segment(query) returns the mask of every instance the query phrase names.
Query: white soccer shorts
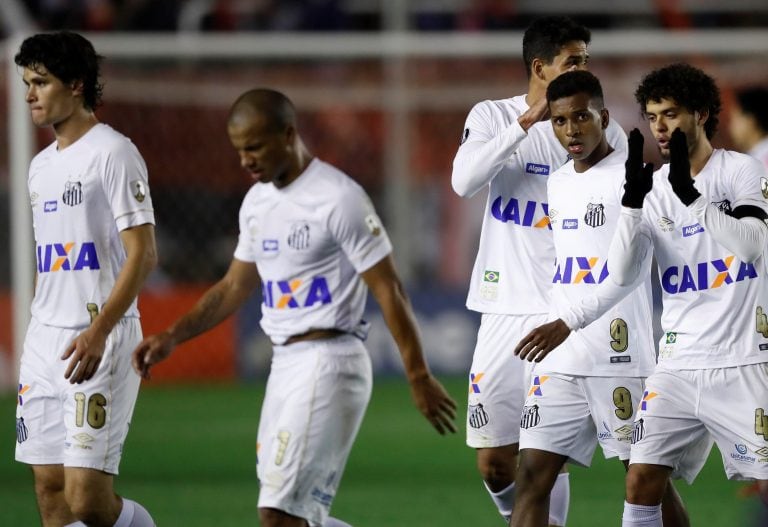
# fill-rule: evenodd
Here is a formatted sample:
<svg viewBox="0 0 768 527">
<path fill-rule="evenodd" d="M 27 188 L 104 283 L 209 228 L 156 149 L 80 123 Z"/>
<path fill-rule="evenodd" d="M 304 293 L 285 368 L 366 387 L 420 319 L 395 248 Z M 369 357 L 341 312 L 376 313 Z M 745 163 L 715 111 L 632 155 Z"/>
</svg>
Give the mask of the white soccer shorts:
<svg viewBox="0 0 768 527">
<path fill-rule="evenodd" d="M 17 437 L 16 460 L 29 464 L 62 464 L 67 467 L 89 468 L 117 475 L 124 441 L 127 435 L 141 379 L 131 368 L 131 354 L 142 338 L 140 322 L 135 318 L 123 318 L 115 327 L 107 339 L 103 358 L 94 376 L 81 384 L 71 384 L 63 375 L 71 359 L 61 360 L 61 355 L 82 329 L 67 329 L 47 326 L 32 318 L 27 332 L 21 363 L 16 418 Z"/>
<path fill-rule="evenodd" d="M 300 342 L 285 346 L 275 346 L 272 362 L 260 419 L 257 442 L 257 471 L 260 483 L 259 507 L 277 509 L 307 520 L 312 527 L 321 526 L 327 517 L 370 397 L 372 386 L 372 367 L 367 351 L 359 339 L 349 334 L 332 339 Z"/>
<path fill-rule="evenodd" d="M 617 457 L 623 461 L 630 458 L 630 444 L 635 409 L 643 393 L 644 379 L 636 377 L 589 377 L 540 372 L 535 370 L 528 390 L 521 422 L 520 449 L 531 448 L 567 456 L 570 462 L 585 466 L 590 465 L 596 447 L 599 442 L 606 458 Z"/>
<path fill-rule="evenodd" d="M 646 392 L 636 418 L 631 457 L 631 463 L 655 464 L 672 467 L 673 477 L 682 478 L 691 484 L 705 463 L 714 439 L 721 453 L 726 474 L 729 479 L 768 479 L 768 362 L 727 368 L 670 371 L 660 367 L 647 379 Z"/>
<path fill-rule="evenodd" d="M 520 436 L 520 417 L 533 363 L 521 360 L 512 353 L 520 340 L 532 330 L 550 320 L 549 315 L 513 315 L 483 314 L 469 376 L 469 386 L 466 429 L 466 444 L 473 448 L 486 448 L 499 447 L 518 443 Z"/>
</svg>

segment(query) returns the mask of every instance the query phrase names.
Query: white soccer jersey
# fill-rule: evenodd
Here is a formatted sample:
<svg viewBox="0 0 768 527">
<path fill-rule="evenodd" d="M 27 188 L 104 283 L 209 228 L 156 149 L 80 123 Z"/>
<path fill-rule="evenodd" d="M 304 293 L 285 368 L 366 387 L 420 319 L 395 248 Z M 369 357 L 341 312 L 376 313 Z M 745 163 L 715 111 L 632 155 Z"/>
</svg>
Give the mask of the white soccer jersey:
<svg viewBox="0 0 768 527">
<path fill-rule="evenodd" d="M 548 180 L 549 211 L 556 254 L 555 270 L 552 278 L 554 311 L 558 311 L 557 307 L 566 307 L 594 294 L 599 284 L 605 297 L 620 295 L 630 289 L 619 287 L 608 279 L 607 258 L 611 242 L 621 211 L 621 197 L 623 193 L 625 152 L 614 151 L 590 169 L 581 173 L 576 172 L 572 160 L 555 172 Z M 650 375 L 655 365 L 655 355 L 652 335 L 650 283 L 648 279 L 651 262 L 649 256 L 643 267 L 645 280 L 612 308 L 590 325 L 573 332 L 562 345 L 543 360 L 536 370 L 588 376 L 614 376 L 629 377 Z"/>
<path fill-rule="evenodd" d="M 74 143 L 60 151 L 55 142 L 36 155 L 30 166 L 28 185 L 32 207 L 37 261 L 37 283 L 31 310 L 32 316 L 43 324 L 66 328 L 86 327 L 109 296 L 126 258 L 119 232 L 130 227 L 154 223 L 154 215 L 149 191 L 146 165 L 138 151 L 129 139 L 105 124 L 97 124 Z M 135 299 L 123 316 L 139 317 Z"/>
<path fill-rule="evenodd" d="M 234 255 L 238 260 L 255 263 L 262 280 L 262 328 L 275 344 L 283 344 L 288 337 L 316 329 L 333 328 L 363 336 L 368 326 L 361 318 L 364 310 L 367 288 L 359 275 L 380 261 L 391 252 L 392 246 L 370 200 L 361 187 L 345 174 L 328 164 L 315 158 L 303 173 L 286 187 L 279 189 L 272 184 L 256 183 L 246 195 L 239 214 L 240 236 Z"/>
<path fill-rule="evenodd" d="M 652 240 L 659 271 L 662 292 L 663 310 L 661 322 L 664 333 L 659 346 L 659 364 L 672 369 L 690 369 L 727 367 L 768 361 L 768 284 L 765 252 L 753 263 L 742 262 L 726 248 L 715 241 L 675 195 L 668 180 L 669 165 L 664 165 L 654 175 L 653 190 L 645 197 L 639 234 Z M 757 161 L 746 155 L 726 150 L 716 149 L 701 172 L 693 179 L 697 190 L 719 209 L 725 211 L 744 205 L 756 206 L 768 211 L 766 183 L 766 173 Z"/>
<path fill-rule="evenodd" d="M 509 314 L 549 313 L 549 295 L 554 255 L 546 196 L 546 178 L 569 159 L 567 151 L 559 144 L 550 121 L 537 123 L 525 133 L 516 120 L 529 108 L 523 95 L 508 99 L 478 103 L 468 115 L 460 147 L 454 161 L 454 179 L 470 178 L 467 158 L 486 143 L 493 142 L 499 147 L 483 157 L 481 170 L 488 173 L 489 187 L 478 252 L 471 278 L 467 302 L 468 309 L 484 313 Z M 610 144 L 619 151 L 626 152 L 626 134 L 612 120 L 606 134 Z"/>
</svg>

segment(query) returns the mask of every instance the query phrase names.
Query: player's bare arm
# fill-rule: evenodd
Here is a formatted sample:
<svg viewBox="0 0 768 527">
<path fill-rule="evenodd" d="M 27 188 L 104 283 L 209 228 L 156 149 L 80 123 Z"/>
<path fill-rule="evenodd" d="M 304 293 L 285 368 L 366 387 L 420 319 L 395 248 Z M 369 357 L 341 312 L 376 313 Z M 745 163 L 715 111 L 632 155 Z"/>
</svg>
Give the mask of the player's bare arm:
<svg viewBox="0 0 768 527">
<path fill-rule="evenodd" d="M 250 296 L 259 284 L 259 275 L 255 265 L 235 259 L 233 259 L 227 272 L 223 278 L 209 289 L 191 310 L 181 317 L 163 332 L 146 337 L 133 352 L 132 363 L 135 370 L 145 379 L 149 379 L 151 367 L 169 356 L 176 345 L 192 338 L 214 327 L 234 313 Z"/>
<path fill-rule="evenodd" d="M 99 312 L 92 315 L 91 325 L 76 338 L 67 348 L 60 359 L 70 360 L 64 376 L 72 383 L 81 383 L 91 378 L 97 370 L 104 352 L 107 337 L 138 295 L 147 277 L 157 263 L 157 254 L 154 231 L 154 227 L 150 223 L 122 230 L 120 236 L 126 252 L 126 261 L 109 296 Z"/>
<path fill-rule="evenodd" d="M 412 308 L 395 269 L 392 257 L 389 255 L 361 275 L 381 308 L 386 323 L 400 351 L 413 398 L 419 410 L 440 434 L 445 434 L 447 430 L 455 434 L 456 428 L 453 422 L 456 414 L 456 403 L 448 394 L 442 385 L 430 372 L 424 357 Z"/>
</svg>

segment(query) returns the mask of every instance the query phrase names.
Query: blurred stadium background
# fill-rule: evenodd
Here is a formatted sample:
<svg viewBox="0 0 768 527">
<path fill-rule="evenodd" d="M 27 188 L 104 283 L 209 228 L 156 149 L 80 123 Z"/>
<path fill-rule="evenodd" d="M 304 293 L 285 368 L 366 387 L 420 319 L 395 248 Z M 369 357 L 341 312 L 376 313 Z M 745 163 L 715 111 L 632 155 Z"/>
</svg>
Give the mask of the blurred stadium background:
<svg viewBox="0 0 768 527">
<path fill-rule="evenodd" d="M 535 16 L 555 13 L 572 15 L 592 29 L 591 68 L 602 81 L 611 115 L 627 130 L 642 125 L 632 94 L 642 75 L 653 68 L 680 59 L 702 67 L 717 79 L 726 101 L 715 146 L 731 147 L 726 124 L 734 88 L 768 82 L 768 2 L 760 0 L 582 0 L 114 0 L 3 0 L 0 4 L 0 30 L 7 52 L 0 58 L 4 81 L 0 85 L 0 152 L 0 248 L 0 327 L 0 391 L 8 393 L 5 415 L 10 419 L 16 376 L 16 363 L 26 322 L 34 265 L 25 174 L 31 155 L 53 139 L 49 131 L 32 130 L 23 98 L 23 85 L 12 58 L 22 37 L 36 31 L 67 28 L 85 32 L 104 56 L 105 103 L 97 115 L 135 142 L 147 161 L 156 213 L 160 265 L 139 299 L 145 333 L 156 332 L 190 306 L 202 291 L 225 271 L 236 242 L 238 205 L 249 183 L 227 141 L 224 122 L 230 103 L 242 92 L 254 86 L 270 86 L 285 92 L 299 107 L 301 132 L 313 153 L 343 169 L 363 185 L 373 199 L 393 239 L 397 261 L 416 309 L 430 363 L 441 376 L 462 377 L 469 366 L 478 319 L 462 306 L 478 237 L 485 195 L 462 201 L 450 189 L 451 164 L 466 115 L 475 102 L 525 93 L 527 83 L 521 55 L 522 31 Z M 187 345 L 158 370 L 150 386 L 220 380 L 218 387 L 183 392 L 216 399 L 224 394 L 258 389 L 269 367 L 270 347 L 257 325 L 260 298 L 254 298 L 238 316 Z M 379 379 L 400 372 L 399 357 L 374 306 L 368 316 L 375 324 L 368 343 Z M 463 464 L 464 484 L 476 487 L 471 452 L 459 447 L 450 463 Z M 169 437 L 148 450 L 168 449 L 175 443 L 161 419 L 146 437 Z M 487 511 L 491 505 L 477 488 L 466 506 Z M 705 505 L 721 492 L 725 501 L 733 501 L 734 486 L 722 486 L 701 502 Z M 255 399 L 248 415 L 248 442 L 253 438 L 258 408 Z M 364 426 L 361 444 L 371 428 L 379 417 L 372 411 Z M 353 462 L 336 506 L 355 479 Z M 460 379 L 453 386 L 460 404 L 465 399 Z M 163 388 L 145 396 L 153 401 L 171 392 Z M 142 430 L 142 394 L 134 430 Z M 131 438 L 128 450 L 139 449 L 142 439 Z M 28 478 L 23 478 L 21 493 L 31 493 Z M 424 463 L 413 456 L 402 466 Z M 13 441 L 8 433 L 1 452 Z"/>
</svg>

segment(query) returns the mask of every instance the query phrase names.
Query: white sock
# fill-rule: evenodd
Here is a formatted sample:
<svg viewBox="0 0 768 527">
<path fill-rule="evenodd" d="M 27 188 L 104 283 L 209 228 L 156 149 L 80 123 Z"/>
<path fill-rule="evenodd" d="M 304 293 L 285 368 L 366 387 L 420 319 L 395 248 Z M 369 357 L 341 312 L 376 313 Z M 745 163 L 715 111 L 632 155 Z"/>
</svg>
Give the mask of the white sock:
<svg viewBox="0 0 768 527">
<path fill-rule="evenodd" d="M 484 482 L 485 487 L 502 517 L 508 522 L 510 520 L 514 506 L 515 498 L 515 484 L 514 482 L 504 489 L 497 492 L 492 491 L 488 486 L 486 482 Z"/>
<path fill-rule="evenodd" d="M 140 504 L 126 498 L 122 498 L 123 506 L 120 514 L 114 526 L 115 527 L 156 527 L 152 518 L 146 509 Z"/>
<path fill-rule="evenodd" d="M 550 494 L 549 524 L 556 526 L 565 526 L 569 508 L 570 494 L 569 473 L 560 473 L 557 477 L 554 485 Z"/>
<path fill-rule="evenodd" d="M 622 527 L 662 527 L 662 520 L 661 505 L 649 506 L 631 504 L 625 501 L 622 519 Z"/>
<path fill-rule="evenodd" d="M 347 523 L 336 518 L 330 517 L 328 517 L 323 524 L 323 527 L 352 527 L 351 525 Z"/>
</svg>

